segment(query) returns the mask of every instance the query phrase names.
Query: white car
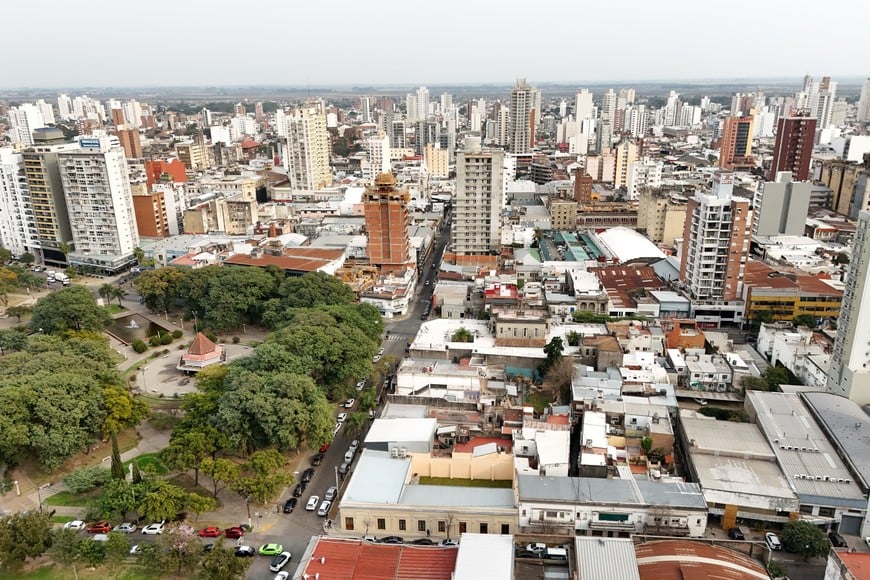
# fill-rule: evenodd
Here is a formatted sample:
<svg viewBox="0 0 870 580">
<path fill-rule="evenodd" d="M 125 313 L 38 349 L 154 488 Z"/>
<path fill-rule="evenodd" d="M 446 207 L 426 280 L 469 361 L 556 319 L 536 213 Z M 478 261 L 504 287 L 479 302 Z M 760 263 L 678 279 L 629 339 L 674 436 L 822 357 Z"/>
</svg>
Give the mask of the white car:
<svg viewBox="0 0 870 580">
<path fill-rule="evenodd" d="M 346 412 L 341 412 L 343 413 L 339 413 L 337 417 L 337 422 L 342 423 L 347 419 L 348 415 Z"/>
<path fill-rule="evenodd" d="M 362 379 L 356 383 L 356 388 L 358 391 L 362 391 L 364 389 L 366 384 L 366 380 Z"/>
<path fill-rule="evenodd" d="M 383 356 L 385 352 L 385 349 L 382 347 L 381 349 L 380 347 L 377 353 L 377 354 Z"/>
<path fill-rule="evenodd" d="M 324 500 L 320 505 L 317 511 L 317 515 L 321 517 L 327 517 L 332 502 L 328 500 Z"/>
<path fill-rule="evenodd" d="M 113 531 L 127 533 L 131 533 L 135 532 L 137 528 L 136 524 L 132 523 L 121 523 L 123 524 L 116 525 L 113 529 Z"/>
<path fill-rule="evenodd" d="M 135 556 L 141 553 L 141 546 L 139 545 L 133 545 L 130 549 L 129 553 L 131 556 Z"/>
<path fill-rule="evenodd" d="M 340 422 L 336 422 L 336 423 L 333 430 L 333 435 L 335 436 L 341 429 L 343 424 Z"/>
<path fill-rule="evenodd" d="M 277 573 L 273 580 L 287 580 L 289 577 L 289 572 L 285 571 L 282 571 Z"/>
<path fill-rule="evenodd" d="M 142 528 L 141 533 L 147 535 L 157 535 L 162 534 L 164 530 L 165 520 L 158 523 L 153 523 L 149 525 Z"/>
<path fill-rule="evenodd" d="M 381 355 L 376 355 L 372 358 L 372 362 L 375 363 L 377 363 L 380 359 L 381 361 Z"/>
<path fill-rule="evenodd" d="M 306 511 L 315 511 L 317 507 L 320 500 L 319 496 L 315 495 L 311 495 L 306 505 Z"/>
<path fill-rule="evenodd" d="M 290 552 L 285 551 L 275 556 L 270 563 L 270 571 L 275 572 L 279 571 L 288 564 L 292 557 Z"/>
<path fill-rule="evenodd" d="M 350 398 L 345 401 L 342 405 L 342 407 L 347 408 L 349 409 L 353 407 L 355 403 L 355 399 L 354 398 Z"/>
<path fill-rule="evenodd" d="M 350 444 L 349 447 L 349 451 L 352 451 L 353 453 L 357 453 L 356 452 L 359 447 L 359 440 L 354 439 Z"/>
<path fill-rule="evenodd" d="M 63 529 L 67 529 L 80 530 L 84 529 L 86 525 L 84 521 L 78 520 L 75 520 L 68 522 L 63 525 Z"/>
</svg>

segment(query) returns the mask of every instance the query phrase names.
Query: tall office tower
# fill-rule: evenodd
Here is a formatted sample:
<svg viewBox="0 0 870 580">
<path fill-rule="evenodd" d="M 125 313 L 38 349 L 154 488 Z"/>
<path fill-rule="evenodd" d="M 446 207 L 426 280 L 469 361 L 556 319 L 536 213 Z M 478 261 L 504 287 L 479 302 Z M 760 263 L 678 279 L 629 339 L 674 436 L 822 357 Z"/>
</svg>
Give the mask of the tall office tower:
<svg viewBox="0 0 870 580">
<path fill-rule="evenodd" d="M 129 159 L 140 159 L 144 156 L 141 144 L 140 135 L 138 129 L 132 128 L 122 128 L 113 133 L 118 137 L 119 142 L 125 153 L 125 156 Z"/>
<path fill-rule="evenodd" d="M 256 122 L 261 122 L 265 119 L 265 115 L 263 102 L 259 101 L 255 103 L 254 115 Z"/>
<path fill-rule="evenodd" d="M 406 97 L 406 120 L 410 123 L 415 123 L 420 115 L 417 108 L 417 95 L 407 94 Z"/>
<path fill-rule="evenodd" d="M 57 100 L 58 112 L 58 116 L 62 119 L 66 120 L 72 118 L 73 114 L 73 110 L 72 99 L 68 95 L 64 94 L 60 94 Z"/>
<path fill-rule="evenodd" d="M 719 163 L 719 167 L 729 170 L 750 168 L 756 166 L 751 154 L 753 130 L 753 117 L 728 117 L 724 120 L 721 137 Z"/>
<path fill-rule="evenodd" d="M 185 166 L 188 170 L 196 172 L 206 170 L 212 166 L 213 160 L 208 147 L 204 142 L 201 135 L 198 135 L 193 143 L 177 143 L 175 147 L 178 158 Z"/>
<path fill-rule="evenodd" d="M 670 91 L 670 93 L 663 111 L 663 124 L 666 126 L 673 126 L 677 124 L 678 116 L 678 112 L 681 108 L 682 104 L 679 98 L 679 94 L 674 91 Z"/>
<path fill-rule="evenodd" d="M 870 212 L 862 211 L 859 215 L 857 228 L 854 239 L 851 259 L 846 279 L 842 305 L 837 323 L 837 335 L 834 343 L 827 383 L 827 391 L 849 398 L 861 405 L 870 404 L 870 350 L 867 346 L 870 342 L 870 282 L 867 277 L 870 273 Z"/>
<path fill-rule="evenodd" d="M 0 245 L 11 252 L 15 256 L 28 252 L 36 254 L 36 250 L 38 246 L 38 238 L 24 172 L 22 155 L 13 151 L 11 147 L 1 147 L 0 152 Z"/>
<path fill-rule="evenodd" d="M 209 109 L 205 107 L 201 109 L 200 116 L 200 125 L 204 127 L 208 127 L 213 126 L 213 114 Z M 279 112 L 283 113 L 283 109 L 277 109 L 276 114 Z"/>
<path fill-rule="evenodd" d="M 613 121 L 617 102 L 617 96 L 613 89 L 609 89 L 608 92 L 603 95 L 600 112 L 602 121 L 606 120 Z"/>
<path fill-rule="evenodd" d="M 466 137 L 464 150 L 457 153 L 456 168 L 457 175 L 454 202 L 454 213 L 451 236 L 454 252 L 461 256 L 485 255 L 499 250 L 501 243 L 501 212 L 504 205 L 504 153 L 499 150 L 481 150 L 479 138 Z"/>
<path fill-rule="evenodd" d="M 510 141 L 511 116 L 510 111 L 504 104 L 497 104 L 496 118 L 495 123 L 495 144 L 503 147 L 509 145 Z"/>
<path fill-rule="evenodd" d="M 128 128 L 133 128 L 138 129 L 142 124 L 142 108 L 139 102 L 134 99 L 132 99 L 122 104 L 122 108 L 124 112 L 125 122 Z"/>
<path fill-rule="evenodd" d="M 285 118 L 287 129 L 287 141 L 285 155 L 285 167 L 288 171 L 291 188 L 295 190 L 320 190 L 333 182 L 329 162 L 329 136 L 327 130 L 325 110 L 322 102 L 314 102 L 295 110 Z"/>
<path fill-rule="evenodd" d="M 371 97 L 367 96 L 360 97 L 361 119 L 362 123 L 372 123 L 372 106 Z"/>
<path fill-rule="evenodd" d="M 53 106 L 42 99 L 38 99 L 35 103 L 40 112 L 42 116 L 43 122 L 48 125 L 53 125 L 56 121 Z"/>
<path fill-rule="evenodd" d="M 368 171 L 364 171 L 364 178 L 373 181 L 378 175 L 391 173 L 390 144 L 389 138 L 384 132 L 379 132 L 376 136 L 372 136 L 366 139 L 364 146 L 369 155 L 368 162 Z"/>
<path fill-rule="evenodd" d="M 863 82 L 857 107 L 857 120 L 860 122 L 870 122 L 870 78 L 866 78 Z"/>
<path fill-rule="evenodd" d="M 745 266 L 749 254 L 750 228 L 752 221 L 752 213 L 749 200 L 733 196 L 733 173 L 718 172 L 714 176 L 712 193 L 696 193 L 688 202 L 684 233 L 684 245 L 681 255 L 680 280 L 689 291 L 693 299 L 731 301 L 739 300 L 742 292 L 742 283 Z"/>
<path fill-rule="evenodd" d="M 627 187 L 632 164 L 637 160 L 638 154 L 638 148 L 636 144 L 630 141 L 623 141 L 616 147 L 616 166 L 614 180 L 614 188 L 618 189 L 622 187 Z"/>
<path fill-rule="evenodd" d="M 640 138 L 647 134 L 649 127 L 649 115 L 644 104 L 632 106 L 627 112 L 626 126 L 633 138 Z"/>
<path fill-rule="evenodd" d="M 816 83 L 811 76 L 805 76 L 803 90 L 796 94 L 794 107 L 798 110 L 809 110 L 809 116 L 817 119 L 817 129 L 825 129 L 830 126 L 837 90 L 837 83 L 830 80 L 830 77 L 824 77 Z"/>
<path fill-rule="evenodd" d="M 613 134 L 611 122 L 602 118 L 602 122 L 599 124 L 597 134 L 597 151 L 600 153 L 605 153 L 609 151 L 611 147 Z"/>
<path fill-rule="evenodd" d="M 69 255 L 71 263 L 92 265 L 107 271 L 117 271 L 129 264 L 133 256 L 133 251 L 140 244 L 133 205 L 128 166 L 123 149 L 116 137 L 103 136 L 99 137 L 79 137 L 79 149 L 58 152 L 58 163 L 72 234 L 74 249 Z"/>
<path fill-rule="evenodd" d="M 36 230 L 36 235 L 46 263 L 61 266 L 68 265 L 67 259 L 60 250 L 60 244 L 72 242 L 72 235 L 58 163 L 58 155 L 62 152 L 79 149 L 78 143 L 65 142 L 63 131 L 55 128 L 45 128 L 34 131 L 34 144 L 22 153 L 25 173 Z"/>
<path fill-rule="evenodd" d="M 791 172 L 795 181 L 806 181 L 809 177 L 817 120 L 813 118 L 804 116 L 780 117 L 777 124 L 776 137 L 772 163 L 767 176 L 768 180 L 773 181 L 778 173 L 786 171 Z"/>
<path fill-rule="evenodd" d="M 567 114 L 568 108 L 567 102 L 565 99 L 561 99 L 559 105 L 559 120 L 567 118 L 568 112 Z"/>
<path fill-rule="evenodd" d="M 744 117 L 749 116 L 763 107 L 765 103 L 765 97 L 763 92 L 755 92 L 745 93 L 737 92 L 732 96 L 730 114 L 734 117 Z"/>
<path fill-rule="evenodd" d="M 792 173 L 785 171 L 775 174 L 775 180 L 763 182 L 755 193 L 753 201 L 753 217 L 752 234 L 756 236 L 787 235 L 798 236 L 804 235 L 805 228 L 813 185 L 808 181 L 794 182 Z"/>
<path fill-rule="evenodd" d="M 390 144 L 391 148 L 398 149 L 405 148 L 407 143 L 406 138 L 406 121 L 401 119 L 396 119 L 391 122 L 391 127 L 389 132 Z"/>
<path fill-rule="evenodd" d="M 442 93 L 440 97 L 440 110 L 442 115 L 447 115 L 449 111 L 453 110 L 453 99 L 452 94 L 448 93 Z"/>
<path fill-rule="evenodd" d="M 470 104 L 468 120 L 468 128 L 471 132 L 480 133 L 482 126 L 482 119 L 484 115 L 481 112 L 476 103 Z"/>
<path fill-rule="evenodd" d="M 418 119 L 428 119 L 429 115 L 429 90 L 424 86 L 420 86 L 416 92 L 416 108 Z"/>
<path fill-rule="evenodd" d="M 577 93 L 575 99 L 575 119 L 579 122 L 592 117 L 594 108 L 593 103 L 593 95 L 586 89 L 582 89 L 581 92 Z"/>
<path fill-rule="evenodd" d="M 234 106 L 234 115 L 242 115 L 242 116 L 246 114 L 246 109 L 245 104 L 240 102 L 241 103 L 236 103 Z"/>
<path fill-rule="evenodd" d="M 535 136 L 536 115 L 535 104 L 537 97 L 535 89 L 526 83 L 526 79 L 518 79 L 515 86 L 510 95 L 510 141 L 509 152 L 515 154 L 522 154 L 529 153 L 534 146 Z"/>
<path fill-rule="evenodd" d="M 44 128 L 46 125 L 41 111 L 39 107 L 31 103 L 25 103 L 17 107 L 11 107 L 8 112 L 8 118 L 11 126 L 8 133 L 13 143 L 21 143 L 28 147 L 33 144 L 33 132 L 37 129 Z"/>
<path fill-rule="evenodd" d="M 403 271 L 413 267 L 413 260 L 411 256 L 408 229 L 410 221 L 407 207 L 410 197 L 408 192 L 397 189 L 395 176 L 385 173 L 377 176 L 372 187 L 367 187 L 363 196 L 365 225 L 368 238 L 367 251 L 370 263 L 378 267 L 383 274 Z"/>
</svg>

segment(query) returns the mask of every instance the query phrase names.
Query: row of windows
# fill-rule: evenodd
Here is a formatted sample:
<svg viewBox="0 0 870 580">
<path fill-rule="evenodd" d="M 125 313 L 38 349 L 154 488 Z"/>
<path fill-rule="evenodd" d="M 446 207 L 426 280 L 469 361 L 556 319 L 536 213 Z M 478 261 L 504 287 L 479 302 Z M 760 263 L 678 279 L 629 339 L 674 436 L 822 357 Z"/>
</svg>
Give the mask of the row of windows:
<svg viewBox="0 0 870 580">
<path fill-rule="evenodd" d="M 417 531 L 429 534 L 432 532 L 426 520 L 417 520 Z M 446 520 L 437 520 L 436 525 L 437 533 L 442 534 L 448 533 Z M 355 528 L 354 517 L 345 517 L 345 529 L 352 532 Z M 378 518 L 376 522 L 376 526 L 378 530 L 387 530 L 386 518 Z M 468 523 L 461 520 L 458 524 L 458 530 L 460 534 L 468 533 Z M 408 520 L 404 519 L 398 519 L 398 531 L 407 531 Z M 479 533 L 484 534 L 489 533 L 488 523 L 479 523 L 478 528 Z M 501 529 L 500 533 L 504 535 L 510 534 L 510 524 L 501 524 Z"/>
</svg>

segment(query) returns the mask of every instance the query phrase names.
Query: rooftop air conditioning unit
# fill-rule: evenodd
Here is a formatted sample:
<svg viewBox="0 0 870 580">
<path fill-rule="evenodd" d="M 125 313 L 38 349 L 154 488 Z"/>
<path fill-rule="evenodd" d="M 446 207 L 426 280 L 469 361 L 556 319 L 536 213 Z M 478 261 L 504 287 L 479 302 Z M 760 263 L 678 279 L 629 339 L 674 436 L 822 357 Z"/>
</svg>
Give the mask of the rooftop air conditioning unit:
<svg viewBox="0 0 870 580">
<path fill-rule="evenodd" d="M 407 449 L 403 447 L 404 448 L 400 448 L 399 452 L 399 456 L 403 458 L 407 456 Z"/>
<path fill-rule="evenodd" d="M 395 447 L 394 446 L 391 450 L 391 457 L 395 458 L 398 457 L 399 449 Z"/>
</svg>

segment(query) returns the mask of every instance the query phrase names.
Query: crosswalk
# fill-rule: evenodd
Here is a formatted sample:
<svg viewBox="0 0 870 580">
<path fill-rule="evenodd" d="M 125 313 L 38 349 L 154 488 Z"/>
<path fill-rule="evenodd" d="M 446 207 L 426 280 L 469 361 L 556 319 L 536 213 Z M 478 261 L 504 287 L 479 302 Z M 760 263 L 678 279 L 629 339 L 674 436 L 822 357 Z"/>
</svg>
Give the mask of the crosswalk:
<svg viewBox="0 0 870 580">
<path fill-rule="evenodd" d="M 407 342 L 411 337 L 411 335 L 403 334 L 399 334 L 391 333 L 386 339 L 387 341 L 402 342 Z"/>
</svg>

